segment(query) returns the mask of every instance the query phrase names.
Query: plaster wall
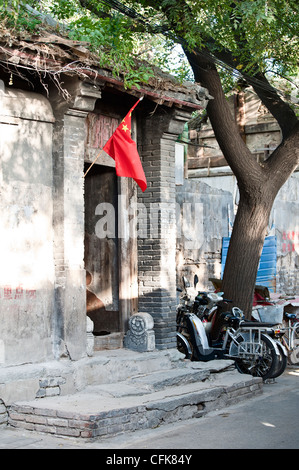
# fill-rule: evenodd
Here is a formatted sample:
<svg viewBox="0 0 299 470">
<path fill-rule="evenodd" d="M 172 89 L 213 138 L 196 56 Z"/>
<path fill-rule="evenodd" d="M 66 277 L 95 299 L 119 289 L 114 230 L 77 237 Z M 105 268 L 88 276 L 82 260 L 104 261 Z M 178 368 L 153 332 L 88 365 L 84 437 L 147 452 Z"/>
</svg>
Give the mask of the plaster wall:
<svg viewBox="0 0 299 470">
<path fill-rule="evenodd" d="M 220 278 L 221 270 L 221 260 L 222 236 L 228 236 L 230 232 L 230 219 L 233 213 L 233 200 L 232 195 L 229 190 L 230 186 L 229 181 L 225 190 L 220 188 L 210 186 L 201 179 L 186 179 L 183 186 L 177 186 L 176 191 L 177 211 L 177 225 L 178 229 L 177 234 L 176 267 L 177 265 L 177 284 L 182 287 L 182 275 L 186 276 L 188 280 L 192 283 L 194 274 L 197 274 L 199 281 L 197 288 L 200 290 L 212 290 L 213 288 L 209 280 L 210 277 Z"/>
<path fill-rule="evenodd" d="M 276 291 L 290 295 L 296 295 L 299 290 L 299 212 L 298 208 L 299 194 L 299 173 L 295 172 L 283 186 L 279 192 L 274 203 L 269 222 L 267 235 L 275 235 L 277 238 L 277 264 Z M 227 210 L 226 217 L 226 223 L 222 222 L 222 234 L 220 238 L 224 236 L 229 236 L 233 225 L 234 215 L 237 209 L 238 197 L 238 191 L 235 177 L 232 175 L 227 176 L 203 177 L 202 178 L 189 180 L 188 185 L 191 181 L 197 185 L 200 193 L 205 187 L 205 192 L 211 195 L 206 200 L 206 217 L 204 218 L 205 224 L 209 224 L 209 220 L 216 218 L 219 211 L 223 213 Z M 216 265 L 221 263 L 221 245 L 219 254 L 219 249 L 214 252 Z M 211 205 L 212 197 L 215 192 L 219 194 L 218 204 Z M 219 232 L 217 229 L 214 236 Z M 206 238 L 205 231 L 204 233 L 204 239 Z M 215 267 L 215 272 L 219 269 Z M 217 259 L 217 252 L 219 255 Z"/>
<path fill-rule="evenodd" d="M 0 90 L 0 189 L 1 193 L 0 204 L 1 215 L 0 224 L 0 257 L 1 261 L 0 278 L 0 364 L 8 365 L 46 360 L 52 355 L 51 325 L 52 321 L 54 269 L 53 261 L 52 194 L 52 127 L 54 119 L 50 105 L 45 98 L 37 94 L 6 89 L 1 85 Z"/>
</svg>

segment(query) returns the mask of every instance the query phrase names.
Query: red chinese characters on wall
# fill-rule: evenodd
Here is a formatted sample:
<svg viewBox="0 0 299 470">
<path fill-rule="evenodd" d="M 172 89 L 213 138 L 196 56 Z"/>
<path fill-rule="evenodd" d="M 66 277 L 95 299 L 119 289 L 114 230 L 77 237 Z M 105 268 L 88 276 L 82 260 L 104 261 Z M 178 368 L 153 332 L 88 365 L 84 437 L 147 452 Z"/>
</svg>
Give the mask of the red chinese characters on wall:
<svg viewBox="0 0 299 470">
<path fill-rule="evenodd" d="M 283 253 L 299 251 L 299 231 L 284 231 L 282 237 L 282 251 Z"/>
<path fill-rule="evenodd" d="M 26 300 L 32 299 L 30 300 L 36 299 L 36 290 L 34 289 L 24 289 L 21 284 L 15 288 L 9 285 L 6 285 L 1 288 L 0 289 L 0 299 L 12 301 L 14 300 L 18 300 L 22 299 Z"/>
</svg>

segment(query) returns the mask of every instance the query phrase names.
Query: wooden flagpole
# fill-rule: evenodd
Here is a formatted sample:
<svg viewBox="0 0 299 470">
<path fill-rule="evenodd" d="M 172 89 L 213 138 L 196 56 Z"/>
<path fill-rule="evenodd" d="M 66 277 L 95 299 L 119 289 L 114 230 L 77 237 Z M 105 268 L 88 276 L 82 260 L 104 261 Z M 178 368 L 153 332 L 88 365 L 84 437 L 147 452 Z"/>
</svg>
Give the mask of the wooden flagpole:
<svg viewBox="0 0 299 470">
<path fill-rule="evenodd" d="M 103 151 L 103 150 L 102 148 L 95 159 L 88 168 L 84 175 L 84 179 L 86 175 L 97 160 Z"/>
</svg>

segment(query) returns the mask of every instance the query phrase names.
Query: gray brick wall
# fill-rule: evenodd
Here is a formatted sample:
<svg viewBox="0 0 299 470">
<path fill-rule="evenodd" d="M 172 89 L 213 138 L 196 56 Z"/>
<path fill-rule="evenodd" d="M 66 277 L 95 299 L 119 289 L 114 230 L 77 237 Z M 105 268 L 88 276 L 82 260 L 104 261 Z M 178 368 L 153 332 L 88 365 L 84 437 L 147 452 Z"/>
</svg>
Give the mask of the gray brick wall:
<svg viewBox="0 0 299 470">
<path fill-rule="evenodd" d="M 176 347 L 176 275 L 175 254 L 176 250 L 175 185 L 175 145 L 178 135 L 182 132 L 184 124 L 190 117 L 189 113 L 181 112 L 177 110 L 162 110 L 160 114 L 155 114 L 151 117 L 144 120 L 139 127 L 138 143 L 140 142 L 139 150 L 148 184 L 147 190 L 143 193 L 139 192 L 138 202 L 143 203 L 146 208 L 145 215 L 139 222 L 140 226 L 147 228 L 147 236 L 138 240 L 139 312 L 147 312 L 153 316 L 156 344 L 157 349 L 166 349 Z"/>
</svg>

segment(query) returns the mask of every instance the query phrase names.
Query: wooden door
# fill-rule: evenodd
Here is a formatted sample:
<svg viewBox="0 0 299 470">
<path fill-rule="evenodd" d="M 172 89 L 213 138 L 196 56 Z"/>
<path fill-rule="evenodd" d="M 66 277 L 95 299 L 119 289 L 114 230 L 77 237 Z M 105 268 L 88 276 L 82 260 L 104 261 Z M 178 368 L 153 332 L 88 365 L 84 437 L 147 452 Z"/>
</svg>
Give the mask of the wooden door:
<svg viewBox="0 0 299 470">
<path fill-rule="evenodd" d="M 119 275 L 117 210 L 117 182 L 114 168 L 95 164 L 86 175 L 85 180 L 85 260 L 87 295 L 87 313 L 94 323 L 94 335 L 102 335 L 120 331 L 119 298 Z"/>
</svg>

